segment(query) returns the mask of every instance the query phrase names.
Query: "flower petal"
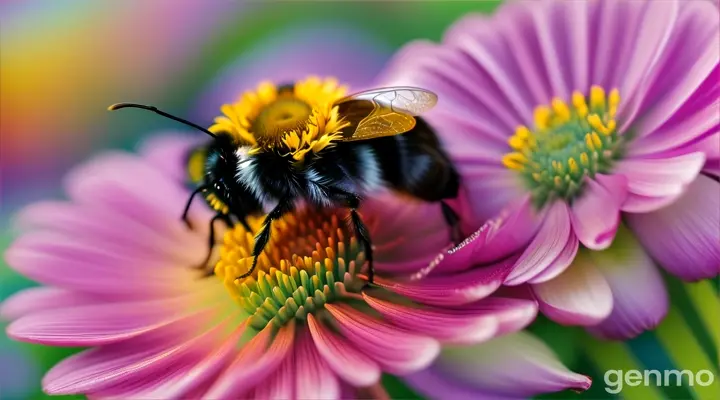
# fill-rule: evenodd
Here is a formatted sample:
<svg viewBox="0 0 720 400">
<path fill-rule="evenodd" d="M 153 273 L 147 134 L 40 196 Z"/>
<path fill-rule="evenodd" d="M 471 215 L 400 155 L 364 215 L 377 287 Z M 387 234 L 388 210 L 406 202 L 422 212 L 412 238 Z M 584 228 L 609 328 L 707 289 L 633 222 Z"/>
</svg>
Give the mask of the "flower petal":
<svg viewBox="0 0 720 400">
<path fill-rule="evenodd" d="M 295 323 L 291 323 L 280 328 L 275 338 L 271 339 L 273 327 L 269 325 L 244 346 L 233 362 L 225 369 L 206 393 L 204 397 L 215 399 L 242 398 L 244 394 L 253 389 L 256 385 L 275 371 L 291 353 L 295 337 Z M 271 345 L 267 346 L 272 339 Z"/>
<path fill-rule="evenodd" d="M 499 288 L 513 267 L 515 258 L 511 258 L 488 266 L 481 266 L 456 274 L 440 276 L 421 276 L 415 280 L 395 280 L 376 276 L 374 283 L 391 291 L 422 303 L 441 306 L 465 304 L 487 297 Z"/>
<path fill-rule="evenodd" d="M 187 230 L 179 231 L 177 235 L 167 229 L 167 226 L 157 227 L 149 227 L 142 222 L 128 218 L 120 213 L 110 212 L 85 205 L 56 201 L 42 201 L 23 208 L 15 218 L 15 223 L 22 231 L 48 231 L 69 237 L 73 242 L 78 242 L 119 253 L 139 254 L 137 258 L 173 260 L 180 265 L 193 265 L 200 249 L 205 247 L 208 231 L 203 223 L 196 233 Z M 128 203 L 127 207 L 133 207 L 132 203 Z M 127 266 L 133 267 L 134 263 Z"/>
<path fill-rule="evenodd" d="M 138 390 L 134 390 L 131 395 L 127 393 L 114 393 L 119 399 L 136 398 L 156 399 L 163 398 L 196 398 L 207 389 L 209 385 L 232 360 L 237 351 L 237 345 L 246 329 L 246 325 L 242 324 L 222 341 L 214 346 L 214 350 L 201 353 L 203 358 L 192 363 L 184 368 L 178 368 L 172 375 L 160 380 L 156 385 Z M 193 395 L 198 392 L 197 396 Z"/>
<path fill-rule="evenodd" d="M 313 339 L 307 331 L 303 329 L 300 333 L 295 349 L 294 362 L 295 397 L 299 399 L 335 399 L 340 398 L 340 388 L 339 381 L 322 358 L 313 344 Z M 352 366 L 359 369 L 357 365 Z"/>
<path fill-rule="evenodd" d="M 568 253 L 565 249 L 577 239 L 571 230 L 570 211 L 564 201 L 555 201 L 546 211 L 541 227 L 533 239 L 517 261 L 512 271 L 507 278 L 504 284 L 509 285 L 517 285 L 528 281 L 536 277 L 548 268 L 551 268 L 556 261 L 564 267 L 570 264 L 567 257 L 557 258 L 564 253 Z"/>
<path fill-rule="evenodd" d="M 55 395 L 60 394 L 91 393 L 129 382 L 137 382 L 159 370 L 171 367 L 175 368 L 199 361 L 197 354 L 203 354 L 212 348 L 216 339 L 227 326 L 225 320 L 225 324 L 219 324 L 194 338 L 187 334 L 180 336 L 176 330 L 166 328 L 121 342 L 84 351 L 65 359 L 53 367 L 43 379 L 43 389 L 49 394 Z"/>
<path fill-rule="evenodd" d="M 599 324 L 587 329 L 592 333 L 602 338 L 615 339 L 627 339 L 638 335 L 644 331 L 656 327 L 666 314 L 668 307 L 668 295 L 661 275 L 659 271 L 629 230 L 621 225 L 616 239 L 612 246 L 606 250 L 598 252 L 589 252 L 591 258 L 610 286 L 613 296 L 613 310 L 609 317 Z"/>
<path fill-rule="evenodd" d="M 173 232 L 170 228 L 177 230 L 187 230 L 179 220 L 190 193 L 177 182 L 170 179 L 161 171 L 139 157 L 128 153 L 115 152 L 117 153 L 105 153 L 78 167 L 69 174 L 65 183 L 67 193 L 73 202 L 106 211 L 110 213 L 115 212 L 161 231 Z"/>
<path fill-rule="evenodd" d="M 131 246 L 125 252 L 118 248 L 112 249 L 112 243 L 107 246 L 97 246 L 86 241 L 79 241 L 67 236 L 42 232 L 34 232 L 22 236 L 16 240 L 6 252 L 5 257 L 9 265 L 25 275 L 44 283 L 95 295 L 114 294 L 145 296 L 155 294 L 155 296 L 174 294 L 181 295 L 186 288 L 182 284 L 192 282 L 198 273 L 189 267 L 183 268 L 174 262 L 157 256 L 132 256 Z M 133 285 L 117 285 L 119 280 L 133 280 Z"/>
<path fill-rule="evenodd" d="M 566 325 L 593 325 L 600 322 L 611 314 L 613 303 L 613 297 L 610 287 L 602 275 L 593 264 L 586 252 L 581 252 L 576 257 L 571 266 L 561 274 L 553 279 L 545 282 L 533 285 L 533 291 L 539 302 L 540 310 L 547 316 L 556 322 Z"/>
<path fill-rule="evenodd" d="M 326 308 L 335 319 L 338 324 L 338 328 L 349 341 L 389 372 L 395 374 L 404 374 L 422 369 L 428 366 L 441 350 L 438 342 L 433 339 L 408 333 L 400 328 L 369 316 L 346 305 L 340 304 L 327 304 Z"/>
<path fill-rule="evenodd" d="M 428 396 L 443 398 L 479 398 L 469 396 L 474 393 L 480 397 L 487 396 L 493 398 L 504 397 L 519 398 L 568 389 L 585 390 L 591 386 L 590 378 L 569 371 L 542 341 L 525 332 L 520 332 L 498 338 L 486 343 L 472 346 L 449 346 L 444 348 L 438 359 L 430 368 L 405 377 L 406 381 L 415 389 Z M 448 397 L 448 393 L 454 394 Z"/>
<path fill-rule="evenodd" d="M 474 266 L 479 266 L 505 259 L 513 255 L 530 241 L 540 225 L 542 218 L 535 215 L 528 195 L 511 204 L 493 219 L 487 221 L 477 230 L 456 247 L 444 252 L 428 267 L 423 270 L 419 275 L 440 275 L 452 272 L 465 271 Z"/>
<path fill-rule="evenodd" d="M 627 212 L 648 212 L 667 205 L 667 203 L 677 199 L 683 192 L 688 184 L 693 181 L 702 168 L 705 160 L 703 153 L 698 152 L 661 159 L 628 159 L 618 162 L 613 171 L 617 174 L 624 174 L 628 180 L 628 198 L 621 209 Z M 658 199 L 668 199 L 668 202 L 659 202 Z"/>
<path fill-rule="evenodd" d="M 648 213 L 627 215 L 627 222 L 649 254 L 661 264 L 666 270 L 686 280 L 696 280 L 717 277 L 720 271 L 720 183 L 702 174 L 691 184 L 680 198 L 672 204 L 659 210 Z"/>
<path fill-rule="evenodd" d="M 381 376 L 381 371 L 378 365 L 364 354 L 356 350 L 353 345 L 324 327 L 312 314 L 308 314 L 308 325 L 317 350 L 333 371 L 336 374 L 343 380 L 357 387 L 366 387 L 378 382 Z"/>
<path fill-rule="evenodd" d="M 429 335 L 443 342 L 456 343 L 478 343 L 489 339 L 495 335 L 499 326 L 499 321 L 492 313 L 485 310 L 456 308 L 458 309 L 439 308 L 424 306 L 410 307 L 379 299 L 363 292 L 363 297 L 367 303 L 384 317 L 398 326 L 402 326 L 416 332 Z"/>
<path fill-rule="evenodd" d="M 187 310 L 187 299 L 180 300 L 167 300 L 140 302 L 131 302 L 96 305 L 87 305 L 75 307 L 41 311 L 24 316 L 12 322 L 7 328 L 7 335 L 15 339 L 28 342 L 59 346 L 97 346 L 126 340 L 169 325 L 176 326 L 183 321 L 190 322 L 206 321 L 215 310 L 216 304 L 209 303 L 205 309 L 191 312 Z"/>
<path fill-rule="evenodd" d="M 684 2 L 681 7 L 677 7 L 679 2 L 666 2 L 661 5 L 657 4 L 649 4 L 648 10 L 659 10 L 663 13 L 674 8 L 677 8 L 677 18 L 673 23 L 665 25 L 656 19 L 651 21 L 662 28 L 662 33 L 666 40 L 663 50 L 654 55 L 654 65 L 646 71 L 643 81 L 637 90 L 638 96 L 633 100 L 638 106 L 636 112 L 639 120 L 632 128 L 638 137 L 653 135 L 657 128 L 674 115 L 702 84 L 711 72 L 717 67 L 720 56 L 719 21 L 715 16 L 718 8 L 707 2 Z M 693 46 L 686 45 L 693 42 Z M 630 121 L 632 116 L 625 120 Z"/>
<path fill-rule="evenodd" d="M 627 179 L 621 175 L 608 175 L 597 174 L 595 179 L 585 179 L 585 193 L 579 198 L 575 200 L 572 206 L 572 225 L 575 233 L 580 241 L 587 247 L 593 250 L 601 250 L 607 248 L 612 242 L 615 232 L 620 221 L 620 208 L 627 197 Z"/>
<path fill-rule="evenodd" d="M 13 320 L 32 313 L 62 308 L 70 308 L 85 305 L 95 304 L 108 301 L 108 299 L 98 296 L 86 295 L 72 291 L 50 287 L 33 287 L 21 291 L 14 294 L 0 304 L 0 318 L 7 320 Z"/>
<path fill-rule="evenodd" d="M 188 179 L 187 165 L 189 154 L 192 148 L 196 147 L 208 142 L 209 138 L 201 133 L 194 132 L 191 134 L 169 133 L 159 133 L 142 142 L 138 150 L 139 154 L 148 162 L 178 182 L 184 184 Z"/>
</svg>

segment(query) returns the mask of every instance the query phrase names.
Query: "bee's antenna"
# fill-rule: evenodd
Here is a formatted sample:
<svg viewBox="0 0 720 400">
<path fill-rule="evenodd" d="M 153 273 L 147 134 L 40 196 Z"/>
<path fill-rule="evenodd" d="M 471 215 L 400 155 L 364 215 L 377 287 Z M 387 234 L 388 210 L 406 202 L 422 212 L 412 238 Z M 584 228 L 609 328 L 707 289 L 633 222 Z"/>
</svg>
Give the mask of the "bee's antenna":
<svg viewBox="0 0 720 400">
<path fill-rule="evenodd" d="M 196 124 L 181 118 L 177 117 L 165 112 L 160 110 L 153 106 L 131 103 L 118 103 L 112 105 L 108 107 L 109 112 L 110 111 L 118 110 L 124 108 L 137 108 L 151 111 L 162 116 L 176 121 L 195 128 L 205 133 L 214 138 L 217 136 L 205 128 L 204 128 Z"/>
</svg>

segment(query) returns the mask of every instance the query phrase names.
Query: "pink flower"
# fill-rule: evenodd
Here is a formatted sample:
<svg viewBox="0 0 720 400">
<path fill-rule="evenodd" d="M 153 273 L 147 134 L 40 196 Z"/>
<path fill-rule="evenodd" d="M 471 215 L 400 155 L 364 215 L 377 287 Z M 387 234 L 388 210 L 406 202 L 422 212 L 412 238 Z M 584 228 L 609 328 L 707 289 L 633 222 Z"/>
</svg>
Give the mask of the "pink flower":
<svg viewBox="0 0 720 400">
<path fill-rule="evenodd" d="M 188 230 L 179 218 L 189 192 L 183 185 L 182 167 L 186 151 L 198 141 L 163 135 L 152 140 L 143 148 L 141 157 L 127 153 L 104 154 L 71 173 L 65 186 L 69 201 L 49 201 L 28 206 L 18 217 L 18 224 L 26 229 L 5 254 L 7 262 L 16 270 L 48 286 L 25 290 L 3 303 L 2 316 L 12 321 L 7 330 L 9 337 L 54 346 L 81 346 L 90 348 L 57 364 L 42 380 L 47 394 L 82 393 L 94 398 L 347 398 L 369 394 L 382 395 L 381 372 L 404 375 L 422 371 L 439 355 L 441 342 L 466 346 L 468 354 L 489 354 L 488 351 L 501 352 L 492 357 L 465 360 L 463 363 L 490 372 L 498 361 L 506 368 L 520 368 L 534 375 L 514 378 L 519 385 L 491 381 L 470 382 L 463 387 L 467 394 L 527 394 L 568 388 L 587 389 L 589 379 L 566 370 L 540 342 L 530 345 L 539 355 L 525 357 L 511 350 L 517 341 L 506 337 L 490 344 L 476 344 L 524 328 L 536 316 L 535 302 L 517 297 L 490 296 L 509 272 L 509 263 L 501 261 L 473 269 L 450 256 L 434 269 L 441 274 L 416 281 L 409 279 L 411 273 L 435 260 L 436 254 L 448 245 L 448 231 L 437 204 L 409 203 L 387 195 L 371 201 L 362 210 L 376 246 L 377 283 L 383 288 L 362 291 L 364 281 L 358 274 L 363 264 L 363 255 L 343 219 L 342 211 L 300 211 L 279 222 L 270 245 L 258 265 L 258 274 L 237 283 L 232 275 L 224 279 L 204 278 L 195 266 L 204 259 L 208 229 L 203 227 L 213 214 L 202 204 L 195 204 L 189 215 L 196 230 Z M 218 247 L 220 261 L 215 270 L 221 278 L 233 263 L 246 263 L 251 236 L 239 226 L 227 231 Z M 431 374 L 428 385 L 417 384 L 418 390 L 438 393 L 452 389 L 451 381 L 439 378 L 438 371 L 452 373 L 452 360 L 456 355 L 448 348 L 438 360 L 438 364 L 422 373 Z M 413 386 L 418 376 L 408 375 Z M 525 334 L 519 338 L 528 346 Z M 508 360 L 499 360 L 508 351 Z"/>
<path fill-rule="evenodd" d="M 560 323 L 593 326 L 592 332 L 608 338 L 628 338 L 655 326 L 667 312 L 668 298 L 657 264 L 686 281 L 710 278 L 720 274 L 720 145 L 718 99 L 720 37 L 716 5 L 709 2 L 682 1 L 517 1 L 502 6 L 493 17 L 469 16 L 456 23 L 446 34 L 442 44 L 414 42 L 399 53 L 382 80 L 384 84 L 418 86 L 437 92 L 440 105 L 427 119 L 435 126 L 460 170 L 469 199 L 463 210 L 467 228 L 474 229 L 487 218 L 497 218 L 497 236 L 517 235 L 526 245 L 516 248 L 494 245 L 484 232 L 468 252 L 486 263 L 513 254 L 518 260 L 504 281 L 504 285 L 530 284 L 543 312 Z"/>
</svg>

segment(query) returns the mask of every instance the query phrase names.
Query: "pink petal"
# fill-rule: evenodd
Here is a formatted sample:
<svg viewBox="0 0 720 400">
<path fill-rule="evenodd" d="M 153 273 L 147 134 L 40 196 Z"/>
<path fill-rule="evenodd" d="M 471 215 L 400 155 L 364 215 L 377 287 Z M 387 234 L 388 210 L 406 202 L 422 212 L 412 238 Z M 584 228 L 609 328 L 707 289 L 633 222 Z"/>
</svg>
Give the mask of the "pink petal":
<svg viewBox="0 0 720 400">
<path fill-rule="evenodd" d="M 189 197 L 188 190 L 146 161 L 130 153 L 105 153 L 73 170 L 66 179 L 66 190 L 72 201 L 85 206 L 103 210 L 109 213 L 116 213 L 168 234 L 187 230 L 180 220 L 186 201 Z"/>
<path fill-rule="evenodd" d="M 12 322 L 7 329 L 7 334 L 14 339 L 28 342 L 59 346 L 95 346 L 123 341 L 169 325 L 175 326 L 181 322 L 194 323 L 198 321 L 206 321 L 215 308 L 215 304 L 209 304 L 207 309 L 191 312 L 187 310 L 187 299 L 170 300 L 89 305 L 41 311 L 24 316 Z"/>
<path fill-rule="evenodd" d="M 442 126 L 440 120 L 455 125 L 454 121 L 436 117 L 437 111 L 456 110 L 455 115 L 461 116 L 456 121 L 479 119 L 486 122 L 485 126 L 477 125 L 489 141 L 494 141 L 497 146 L 502 142 L 502 138 L 509 136 L 514 128 L 512 110 L 508 110 L 508 104 L 505 100 L 505 95 L 493 85 L 486 83 L 489 79 L 484 71 L 473 64 L 471 58 L 458 54 L 457 49 L 450 46 L 440 46 L 426 42 L 419 41 L 410 43 L 394 56 L 381 80 L 381 86 L 416 86 L 426 88 L 442 95 L 447 100 L 437 105 L 438 109 L 427 114 L 428 121 L 434 126 Z M 468 129 L 457 130 L 458 138 L 467 137 Z M 475 134 L 475 140 L 468 143 L 478 144 L 481 137 Z M 449 137 L 451 148 L 453 143 L 459 143 L 455 139 Z M 451 72 L 461 70 L 461 74 Z M 474 79 L 464 79 L 470 75 Z M 410 64 L 413 68 L 404 68 Z"/>
<path fill-rule="evenodd" d="M 452 377 L 448 377 L 431 367 L 411 374 L 403 377 L 404 382 L 425 398 L 436 399 L 471 400 L 510 400 L 512 397 L 502 396 L 490 392 L 481 388 L 470 387 L 458 384 Z"/>
<path fill-rule="evenodd" d="M 682 194 L 688 184 L 693 181 L 702 168 L 705 158 L 703 154 L 698 152 L 662 159 L 628 159 L 620 161 L 614 169 L 615 174 L 624 174 L 628 180 L 628 197 L 621 210 L 628 212 L 648 212 L 666 205 L 666 202 L 658 202 L 658 197 L 673 200 Z"/>
<path fill-rule="evenodd" d="M 269 346 L 273 329 L 272 325 L 268 326 L 245 345 L 232 363 L 225 369 L 206 393 L 204 398 L 221 399 L 238 398 L 263 382 L 263 380 L 275 372 L 291 353 L 295 336 L 295 322 L 284 326 L 279 330 Z"/>
<path fill-rule="evenodd" d="M 565 256 L 558 260 L 558 256 L 564 253 L 568 243 L 577 240 L 571 230 L 569 210 L 566 204 L 562 201 L 555 201 L 547 210 L 541 226 L 535 237 L 517 261 L 514 268 L 505 281 L 506 285 L 517 285 L 528 281 L 536 277 L 546 269 L 552 267 L 556 260 L 561 264 L 569 262 Z"/>
<path fill-rule="evenodd" d="M 622 103 L 620 110 L 621 119 L 626 122 L 619 130 L 626 131 L 628 124 L 633 120 L 643 101 L 646 91 L 642 89 L 643 83 L 647 84 L 658 71 L 655 67 L 666 51 L 672 35 L 672 29 L 678 18 L 679 2 L 674 0 L 661 4 L 650 2 L 610 2 L 611 7 L 616 5 L 617 13 L 608 18 L 621 17 L 622 13 L 632 12 L 638 19 L 626 19 L 626 24 L 615 27 L 619 44 L 626 46 L 632 50 L 629 54 L 623 54 L 627 60 L 627 71 L 623 74 L 616 74 L 615 78 L 621 84 L 609 85 L 603 85 L 603 87 L 618 87 L 621 93 L 627 93 L 629 98 Z M 606 30 L 598 32 L 599 38 L 610 31 Z M 612 69 L 612 62 L 607 60 L 607 64 Z M 611 53 L 617 51 L 610 46 Z M 628 34 L 629 29 L 633 34 Z"/>
<path fill-rule="evenodd" d="M 8 264 L 24 275 L 46 284 L 98 295 L 108 294 L 145 295 L 151 294 L 162 295 L 173 293 L 181 295 L 184 288 L 177 281 L 191 282 L 197 279 L 197 271 L 187 266 L 183 267 L 170 260 L 155 256 L 146 258 L 132 254 L 132 248 L 128 248 L 125 252 L 115 251 L 83 241 L 74 240 L 70 237 L 46 232 L 34 232 L 22 236 L 16 240 L 6 252 L 5 257 Z M 133 280 L 133 285 L 119 285 L 118 282 Z"/>
<path fill-rule="evenodd" d="M 429 365 L 439 352 L 440 348 L 438 342 L 430 338 L 411 334 L 400 328 L 371 317 L 344 304 L 327 304 L 326 308 L 335 319 L 338 324 L 338 328 L 349 341 L 389 372 L 395 374 L 404 374 L 422 369 Z"/>
<path fill-rule="evenodd" d="M 685 193 L 674 203 L 662 209 L 648 213 L 627 215 L 627 222 L 647 251 L 663 267 L 670 272 L 686 280 L 696 280 L 717 277 L 720 271 L 720 183 L 706 176 L 702 175 L 689 185 Z"/>
<path fill-rule="evenodd" d="M 95 304 L 108 301 L 108 299 L 97 296 L 84 295 L 76 292 L 49 287 L 35 287 L 26 289 L 14 294 L 4 301 L 0 306 L 0 318 L 7 320 L 13 320 L 32 313 L 63 308 L 69 308 L 86 305 Z"/>
<path fill-rule="evenodd" d="M 571 233 L 570 238 L 563 249 L 547 268 L 531 279 L 526 283 L 535 284 L 542 283 L 555 278 L 566 270 L 570 266 L 574 259 L 579 248 L 579 242 L 573 233 Z"/>
<path fill-rule="evenodd" d="M 296 366 L 294 363 L 295 360 L 293 355 L 289 355 L 275 371 L 261 382 L 259 382 L 255 388 L 252 396 L 244 396 L 240 398 L 257 399 L 290 399 L 301 398 L 294 395 L 295 389 Z"/>
<path fill-rule="evenodd" d="M 201 353 L 205 357 L 182 369 L 178 369 L 177 373 L 160 381 L 159 384 L 133 393 L 133 397 L 150 399 L 161 398 L 195 398 L 204 393 L 208 386 L 232 360 L 237 351 L 238 342 L 246 330 L 247 324 L 242 324 L 222 341 L 214 346 L 214 350 Z M 126 393 L 119 398 L 129 398 Z M 192 395 L 199 392 L 197 396 Z"/>
<path fill-rule="evenodd" d="M 115 252 L 136 254 L 138 258 L 151 258 L 175 261 L 178 265 L 194 265 L 203 259 L 197 256 L 205 248 L 208 231 L 204 223 L 196 228 L 196 232 L 184 230 L 176 232 L 167 229 L 167 226 L 157 227 L 148 227 L 144 223 L 130 219 L 117 213 L 112 213 L 92 207 L 65 202 L 45 201 L 31 204 L 20 211 L 16 218 L 16 225 L 23 230 L 47 230 L 61 235 L 65 235 L 74 241 L 84 243 Z"/>
<path fill-rule="evenodd" d="M 480 165 L 473 165 L 460 159 L 457 152 L 454 152 L 456 164 L 461 174 L 463 188 L 466 192 L 468 211 L 460 214 L 463 227 L 470 226 L 469 231 L 473 231 L 487 221 L 501 215 L 506 215 L 518 209 L 517 212 L 530 212 L 525 210 L 525 191 L 514 172 L 501 166 L 500 162 L 492 166 Z"/>
<path fill-rule="evenodd" d="M 495 291 L 503 282 L 514 265 L 514 257 L 488 266 L 481 266 L 456 274 L 440 276 L 422 276 L 416 280 L 396 280 L 380 277 L 375 278 L 374 283 L 391 291 L 415 300 L 421 303 L 441 306 L 465 304 L 487 297 Z"/>
<path fill-rule="evenodd" d="M 43 379 L 43 388 L 47 393 L 55 395 L 60 394 L 86 393 L 100 391 L 122 383 L 142 381 L 160 370 L 180 367 L 200 360 L 196 356 L 212 349 L 218 336 L 227 328 L 227 324 L 221 324 L 197 336 L 191 338 L 169 329 L 160 329 L 147 335 L 130 339 L 121 343 L 113 344 L 85 351 L 67 358 L 54 366 Z"/>
<path fill-rule="evenodd" d="M 497 86 L 497 92 L 491 92 L 507 102 L 508 106 L 514 108 L 519 116 L 530 114 L 534 105 L 527 91 L 517 83 L 523 80 L 517 67 L 512 61 L 512 51 L 500 40 L 497 27 L 491 25 L 490 19 L 485 15 L 478 15 L 470 14 L 453 24 L 446 32 L 444 36 L 444 42 L 457 49 L 459 60 L 463 54 L 467 60 L 472 60 L 476 65 L 471 68 L 480 70 L 475 73 L 482 74 L 486 82 L 483 86 Z"/>
<path fill-rule="evenodd" d="M 364 387 L 369 386 L 379 381 L 381 375 L 381 371 L 378 365 L 364 354 L 355 349 L 353 345 L 324 327 L 323 324 L 319 323 L 312 314 L 308 314 L 308 323 L 309 329 L 318 352 L 328 364 L 328 365 L 340 378 L 356 387 Z"/>
<path fill-rule="evenodd" d="M 536 300 L 505 297 L 501 297 L 494 295 L 476 302 L 454 308 L 464 313 L 473 314 L 482 314 L 491 315 L 497 319 L 498 326 L 494 336 L 499 336 L 520 330 L 526 327 L 535 319 L 538 309 Z"/>
<path fill-rule="evenodd" d="M 610 286 L 613 296 L 613 310 L 609 317 L 599 324 L 589 328 L 590 332 L 602 338 L 615 339 L 625 339 L 637 336 L 644 331 L 655 328 L 665 315 L 668 308 L 668 297 L 662 277 L 659 271 L 629 230 L 621 225 L 616 239 L 612 246 L 606 250 L 599 252 L 589 252 L 591 258 Z"/>
<path fill-rule="evenodd" d="M 372 238 L 375 251 L 375 267 L 377 271 L 384 271 L 392 273 L 399 273 L 417 270 L 428 264 L 437 254 L 449 245 L 451 236 L 450 229 L 442 215 L 439 203 L 431 203 L 419 201 L 409 201 L 405 198 L 395 194 L 382 194 L 367 199 L 360 210 L 365 219 Z"/>
<path fill-rule="evenodd" d="M 475 343 L 484 341 L 494 336 L 498 330 L 499 322 L 495 316 L 485 310 L 459 309 L 436 308 L 427 306 L 410 307 L 379 299 L 363 293 L 363 297 L 370 306 L 380 313 L 388 320 L 395 324 L 416 332 L 429 335 L 443 342 L 458 343 Z"/>
<path fill-rule="evenodd" d="M 511 204 L 494 218 L 485 222 L 481 227 L 457 246 L 441 254 L 430 267 L 424 269 L 419 275 L 438 275 L 467 270 L 474 266 L 478 266 L 502 260 L 512 256 L 525 246 L 532 238 L 542 221 L 541 217 L 534 214 L 529 196 L 525 196 Z"/>
<path fill-rule="evenodd" d="M 628 157 L 634 157 L 651 156 L 663 153 L 685 145 L 691 144 L 700 139 L 709 132 L 714 131 L 720 122 L 720 116 L 717 110 L 717 93 L 713 100 L 706 105 L 689 104 L 689 110 L 679 117 L 675 117 L 659 128 L 651 135 L 633 140 L 628 147 Z M 720 76 L 713 76 L 714 82 L 720 81 Z"/>
<path fill-rule="evenodd" d="M 148 162 L 179 183 L 183 184 L 188 180 L 187 163 L 190 152 L 193 148 L 207 143 L 211 139 L 201 132 L 186 133 L 188 134 L 172 133 L 166 133 L 156 134 L 143 142 L 139 149 L 140 155 Z"/>
<path fill-rule="evenodd" d="M 599 323 L 609 315 L 612 310 L 613 298 L 610 287 L 602 275 L 593 264 L 586 252 L 580 252 L 571 266 L 564 272 L 552 280 L 531 286 L 539 302 L 540 310 L 547 316 L 556 322 L 565 325 L 593 325 Z"/>
<path fill-rule="evenodd" d="M 501 398 L 505 397 L 521 398 L 568 389 L 585 390 L 590 387 L 591 382 L 588 377 L 569 371 L 542 341 L 527 333 L 522 332 L 495 339 L 489 342 L 472 346 L 445 347 L 439 358 L 430 368 L 408 376 L 404 378 L 413 388 L 426 395 L 444 398 Z"/>
<path fill-rule="evenodd" d="M 594 180 L 589 178 L 585 179 L 585 191 L 582 196 L 574 201 L 572 205 L 572 225 L 575 233 L 580 241 L 587 247 L 593 250 L 601 250 L 607 248 L 612 242 L 615 232 L 620 221 L 620 208 L 624 202 L 627 195 L 627 179 L 621 175 L 606 175 L 598 174 Z"/>
<path fill-rule="evenodd" d="M 335 399 L 340 398 L 340 386 L 337 378 L 321 356 L 313 343 L 313 339 L 308 331 L 303 329 L 300 333 L 294 356 L 294 363 L 295 397 L 299 399 Z M 359 369 L 357 364 L 352 367 Z"/>
<path fill-rule="evenodd" d="M 690 2 L 678 8 L 678 15 L 674 24 L 665 25 L 656 20 L 652 22 L 661 26 L 668 40 L 663 50 L 655 55 L 656 61 L 651 69 L 647 71 L 643 82 L 637 90 L 644 95 L 641 107 L 637 110 L 639 121 L 632 127 L 639 137 L 650 135 L 676 112 L 692 95 L 717 65 L 720 58 L 719 23 L 715 15 L 718 9 L 707 2 Z M 678 2 L 656 5 L 656 9 L 672 9 Z M 694 43 L 689 47 L 687 43 Z"/>
</svg>

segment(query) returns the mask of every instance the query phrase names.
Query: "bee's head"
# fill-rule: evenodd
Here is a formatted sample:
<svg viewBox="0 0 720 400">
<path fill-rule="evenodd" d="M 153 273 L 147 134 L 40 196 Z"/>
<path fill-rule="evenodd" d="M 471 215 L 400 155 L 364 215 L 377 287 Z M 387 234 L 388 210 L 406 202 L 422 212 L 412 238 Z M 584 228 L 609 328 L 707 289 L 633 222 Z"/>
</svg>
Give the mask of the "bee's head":
<svg viewBox="0 0 720 400">
<path fill-rule="evenodd" d="M 217 134 L 216 139 L 205 149 L 202 179 L 207 188 L 203 193 L 208 204 L 215 210 L 224 214 L 229 212 L 239 213 L 238 208 L 242 208 L 247 201 L 244 197 L 245 190 L 237 181 L 236 176 L 239 160 L 237 151 L 238 147 L 229 135 Z"/>
</svg>

